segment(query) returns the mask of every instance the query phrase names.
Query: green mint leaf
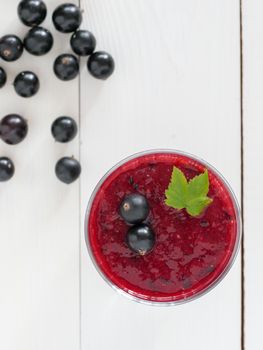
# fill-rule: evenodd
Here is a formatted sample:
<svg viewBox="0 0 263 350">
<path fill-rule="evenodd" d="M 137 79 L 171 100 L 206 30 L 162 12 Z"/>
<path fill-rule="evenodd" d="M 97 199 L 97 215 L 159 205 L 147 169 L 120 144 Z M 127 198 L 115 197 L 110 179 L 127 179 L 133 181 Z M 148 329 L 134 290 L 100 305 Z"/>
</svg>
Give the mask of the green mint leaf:
<svg viewBox="0 0 263 350">
<path fill-rule="evenodd" d="M 174 166 L 171 178 L 170 183 L 167 190 L 165 191 L 166 199 L 165 201 L 166 205 L 167 205 L 176 209 L 182 209 L 186 207 L 187 199 L 188 185 L 187 180 L 185 176 L 181 170 L 175 167 Z"/>
<path fill-rule="evenodd" d="M 209 190 L 209 183 L 208 172 L 206 169 L 205 172 L 201 174 L 196 176 L 188 182 L 188 201 L 201 197 L 205 197 L 207 194 Z"/>
<path fill-rule="evenodd" d="M 173 170 L 170 182 L 168 188 L 165 192 L 166 197 L 165 201 L 166 205 L 174 208 L 180 210 L 185 208 L 188 214 L 194 217 L 200 215 L 207 206 L 212 203 L 212 199 L 207 196 L 209 189 L 209 178 L 207 170 L 203 173 L 195 177 L 188 182 L 185 176 L 181 170 L 173 166 Z"/>
<path fill-rule="evenodd" d="M 192 200 L 187 203 L 186 208 L 187 213 L 192 216 L 196 216 L 200 215 L 205 208 L 212 202 L 212 199 L 208 197 L 201 197 Z"/>
</svg>

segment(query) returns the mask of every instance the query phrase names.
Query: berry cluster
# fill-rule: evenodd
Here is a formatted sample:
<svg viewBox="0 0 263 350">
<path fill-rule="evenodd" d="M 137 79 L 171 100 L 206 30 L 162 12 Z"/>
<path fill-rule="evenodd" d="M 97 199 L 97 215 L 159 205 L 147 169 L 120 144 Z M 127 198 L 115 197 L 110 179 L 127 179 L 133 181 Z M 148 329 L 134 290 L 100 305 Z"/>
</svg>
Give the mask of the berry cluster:
<svg viewBox="0 0 263 350">
<path fill-rule="evenodd" d="M 146 198 L 139 194 L 135 193 L 129 195 L 125 197 L 120 206 L 120 214 L 123 219 L 129 224 L 134 225 L 129 228 L 126 237 L 126 242 L 129 248 L 133 251 L 140 254 L 142 256 L 151 251 L 154 246 L 155 242 L 155 235 L 151 227 L 145 223 L 143 223 L 147 218 L 149 214 L 150 210 L 148 202 Z"/>
<path fill-rule="evenodd" d="M 73 51 L 76 55 L 67 53 L 59 55 L 55 60 L 53 68 L 55 74 L 60 80 L 67 81 L 74 79 L 79 73 L 79 56 L 88 56 L 87 68 L 93 77 L 105 80 L 113 73 L 115 65 L 112 56 L 108 53 L 104 51 L 99 51 L 95 52 L 96 44 L 96 38 L 89 30 L 79 30 L 82 20 L 82 10 L 77 6 L 70 3 L 66 3 L 57 7 L 53 13 L 52 18 L 53 23 L 57 31 L 64 33 L 72 33 L 70 40 L 70 45 Z M 45 19 L 47 15 L 47 8 L 45 4 L 42 0 L 21 0 L 18 6 L 18 15 L 23 24 L 27 26 L 32 27 L 26 35 L 23 41 L 16 35 L 6 35 L 0 38 L 0 57 L 5 61 L 10 62 L 18 60 L 23 53 L 24 49 L 34 56 L 41 56 L 46 54 L 52 49 L 54 41 L 52 33 L 47 29 L 39 26 Z M 9 114 L 2 119 L 0 123 L 0 138 L 8 144 L 15 145 L 19 143 L 26 137 L 28 130 L 28 123 L 23 117 L 17 114 Z M 40 87 L 40 82 L 38 77 L 34 72 L 28 71 L 23 71 L 18 74 L 13 83 L 16 93 L 22 97 L 27 98 L 31 97 L 37 93 Z M 71 117 L 63 116 L 56 119 L 52 125 L 51 130 L 52 134 L 56 141 L 64 143 L 72 140 L 77 134 L 77 124 Z M 76 180 L 79 176 L 81 172 L 81 167 L 78 161 L 73 158 L 65 157 L 58 161 L 55 168 L 55 172 L 58 178 L 63 182 L 69 184 Z M 5 157 L 0 157 L 0 181 L 8 181 L 14 174 L 15 168 L 13 162 L 9 159 Z M 7 75 L 5 70 L 0 66 L 0 89 L 4 86 L 7 80 Z"/>
</svg>

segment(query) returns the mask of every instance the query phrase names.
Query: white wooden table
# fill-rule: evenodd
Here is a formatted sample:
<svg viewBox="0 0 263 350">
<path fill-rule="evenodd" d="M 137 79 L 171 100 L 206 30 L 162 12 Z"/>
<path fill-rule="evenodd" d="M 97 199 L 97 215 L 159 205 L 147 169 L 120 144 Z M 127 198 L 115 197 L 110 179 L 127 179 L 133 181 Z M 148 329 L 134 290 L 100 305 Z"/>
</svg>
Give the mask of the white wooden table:
<svg viewBox="0 0 263 350">
<path fill-rule="evenodd" d="M 68 36 L 55 32 L 50 19 L 51 12 L 62 0 L 46 0 L 49 10 L 49 15 L 43 26 L 51 29 L 55 36 L 55 46 L 51 53 L 41 58 L 25 53 L 19 61 L 12 63 L 0 63 L 8 72 L 8 84 L 0 93 L 1 117 L 9 113 L 19 113 L 29 120 L 29 134 L 26 140 L 17 146 L 0 145 L 0 155 L 12 158 L 16 167 L 16 174 L 12 181 L 0 184 L 0 346 L 2 350 L 123 350 L 191 350 L 263 350 L 261 317 L 263 312 L 262 293 L 263 281 L 261 268 L 263 264 L 261 219 L 263 191 L 262 181 L 263 55 L 263 4 L 261 0 L 219 0 L 81 0 L 84 13 L 83 28 L 89 29 L 96 35 L 99 49 L 104 49 L 112 53 L 116 61 L 116 73 L 106 82 L 96 81 L 86 71 L 86 60 L 82 61 L 81 78 L 67 83 L 59 81 L 52 72 L 52 65 L 56 55 L 69 51 Z M 119 160 L 135 152 L 153 148 L 175 148 L 196 154 L 213 164 L 229 181 L 244 207 L 244 238 L 242 250 L 234 266 L 223 282 L 207 295 L 189 304 L 168 308 L 149 307 L 132 302 L 116 293 L 99 277 L 88 256 L 84 240 L 84 214 L 89 197 L 95 185 L 103 174 Z M 73 142 L 63 145 L 55 143 L 50 134 L 52 120 L 61 115 L 70 115 L 78 120 L 80 134 Z M 56 160 L 67 155 L 80 159 L 83 169 L 81 179 L 69 187 L 60 183 L 53 174 Z M 14 93 L 12 82 L 15 75 L 26 68 L 40 75 L 41 91 L 32 99 L 22 99 Z M 19 22 L 16 14 L 17 0 L 0 1 L 0 35 L 13 33 L 23 37 L 28 29 Z"/>
</svg>

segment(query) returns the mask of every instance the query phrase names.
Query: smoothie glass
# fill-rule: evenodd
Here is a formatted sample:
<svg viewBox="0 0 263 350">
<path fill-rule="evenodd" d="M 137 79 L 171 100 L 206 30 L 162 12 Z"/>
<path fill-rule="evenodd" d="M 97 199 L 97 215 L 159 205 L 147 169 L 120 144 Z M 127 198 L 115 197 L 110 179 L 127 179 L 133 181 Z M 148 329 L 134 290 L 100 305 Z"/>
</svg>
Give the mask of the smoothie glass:
<svg viewBox="0 0 263 350">
<path fill-rule="evenodd" d="M 123 160 L 109 170 L 99 182 L 94 190 L 90 199 L 86 213 L 85 228 L 85 239 L 90 256 L 97 270 L 107 283 L 120 293 L 135 301 L 155 305 L 166 306 L 180 304 L 197 298 L 214 288 L 225 276 L 231 267 L 237 254 L 240 241 L 241 229 L 241 219 L 239 207 L 234 194 L 227 182 L 214 167 L 197 157 L 180 151 L 172 150 L 150 150 L 133 155 Z M 208 169 L 210 186 L 208 195 L 214 200 L 199 217 L 190 217 L 184 209 L 178 210 L 168 207 L 164 201 L 164 194 L 170 180 L 172 170 L 174 166 L 181 169 L 188 180 Z M 118 208 L 123 198 L 132 193 L 139 193 L 146 197 L 150 206 L 150 213 L 146 223 L 152 227 L 156 235 L 156 243 L 152 252 L 140 257 L 130 250 L 125 242 L 125 236 L 129 227 L 120 216 Z"/>
</svg>

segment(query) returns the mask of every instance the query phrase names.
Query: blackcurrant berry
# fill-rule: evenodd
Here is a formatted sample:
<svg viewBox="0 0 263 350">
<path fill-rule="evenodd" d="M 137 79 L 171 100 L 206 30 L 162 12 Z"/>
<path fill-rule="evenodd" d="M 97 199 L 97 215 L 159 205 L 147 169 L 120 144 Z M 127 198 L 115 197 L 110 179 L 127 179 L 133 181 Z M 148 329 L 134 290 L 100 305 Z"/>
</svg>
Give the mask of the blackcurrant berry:
<svg viewBox="0 0 263 350">
<path fill-rule="evenodd" d="M 86 30 L 77 30 L 71 37 L 70 43 L 72 48 L 72 49 L 77 55 L 82 56 L 86 56 L 92 54 L 95 49 L 96 45 L 96 40 L 93 34 L 90 32 Z"/>
<path fill-rule="evenodd" d="M 49 52 L 51 49 L 53 45 L 53 37 L 49 30 L 46 29 L 41 27 L 34 27 L 29 31 L 24 39 L 24 46 L 27 51 L 32 54 L 38 56 L 43 55 Z"/>
<path fill-rule="evenodd" d="M 28 131 L 28 127 L 27 123 L 25 119 L 19 115 L 15 114 L 11 114 L 6 116 L 1 120 L 0 125 L 0 138 L 6 143 L 11 145 L 15 145 L 23 141 L 26 136 Z"/>
<path fill-rule="evenodd" d="M 56 141 L 64 143 L 71 141 L 76 135 L 77 133 L 77 125 L 75 121 L 70 117 L 66 116 L 62 116 L 58 118 L 53 122 L 51 129 L 52 134 Z"/>
<path fill-rule="evenodd" d="M 87 64 L 88 69 L 92 76 L 98 79 L 102 79 L 104 80 L 108 78 L 113 72 L 115 67 L 115 65 L 114 61 L 112 57 L 109 53 L 103 51 L 99 51 L 94 53 L 89 57 Z"/>
<path fill-rule="evenodd" d="M 59 5 L 55 10 L 53 14 L 52 18 L 55 28 L 59 31 L 63 33 L 69 33 L 77 30 L 79 27 L 82 21 L 82 15 L 81 11 L 79 7 L 75 5 L 70 3 L 66 3 L 66 4 Z"/>
<path fill-rule="evenodd" d="M 0 40 L 0 56 L 3 60 L 11 62 L 16 60 L 19 59 L 23 52 L 23 44 L 21 40 L 15 35 L 4 35 Z"/>
<path fill-rule="evenodd" d="M 7 78 L 7 76 L 5 71 L 1 66 L 0 68 L 0 88 L 1 88 L 5 85 Z"/>
<path fill-rule="evenodd" d="M 135 193 L 136 194 L 131 194 L 125 197 L 120 206 L 120 214 L 123 219 L 128 223 L 131 224 L 135 224 L 140 223 L 146 219 L 149 213 L 149 205 L 147 199 L 143 196 L 139 194 Z"/>
<path fill-rule="evenodd" d="M 13 163 L 9 158 L 5 157 L 0 157 L 0 182 L 6 181 L 10 180 L 13 176 L 15 171 L 15 168 Z"/>
<path fill-rule="evenodd" d="M 16 77 L 14 83 L 14 88 L 18 95 L 25 98 L 30 97 L 34 95 L 38 92 L 40 85 L 39 80 L 36 74 L 32 72 L 28 71 L 26 71 L 19 73 Z"/>
<path fill-rule="evenodd" d="M 42 23 L 46 17 L 47 13 L 47 9 L 45 3 L 41 0 L 22 0 L 19 4 L 17 9 L 20 20 L 27 26 L 33 27 Z"/>
<path fill-rule="evenodd" d="M 143 256 L 144 255 L 152 250 L 155 244 L 155 235 L 153 231 L 149 226 L 145 224 L 140 224 L 142 225 L 137 225 L 130 228 L 128 231 L 126 238 L 126 242 L 129 248 L 133 251 Z"/>
<path fill-rule="evenodd" d="M 76 159 L 68 157 L 64 157 L 57 162 L 55 169 L 56 176 L 57 176 L 59 180 L 67 184 L 70 184 L 76 180 L 77 180 L 80 175 L 81 171 L 81 167 L 79 162 Z"/>
<path fill-rule="evenodd" d="M 74 55 L 68 54 L 63 54 L 59 56 L 58 56 L 54 63 L 54 71 L 57 77 L 62 80 L 66 81 L 74 79 L 78 74 L 79 72 L 79 64 L 78 60 Z"/>
</svg>

